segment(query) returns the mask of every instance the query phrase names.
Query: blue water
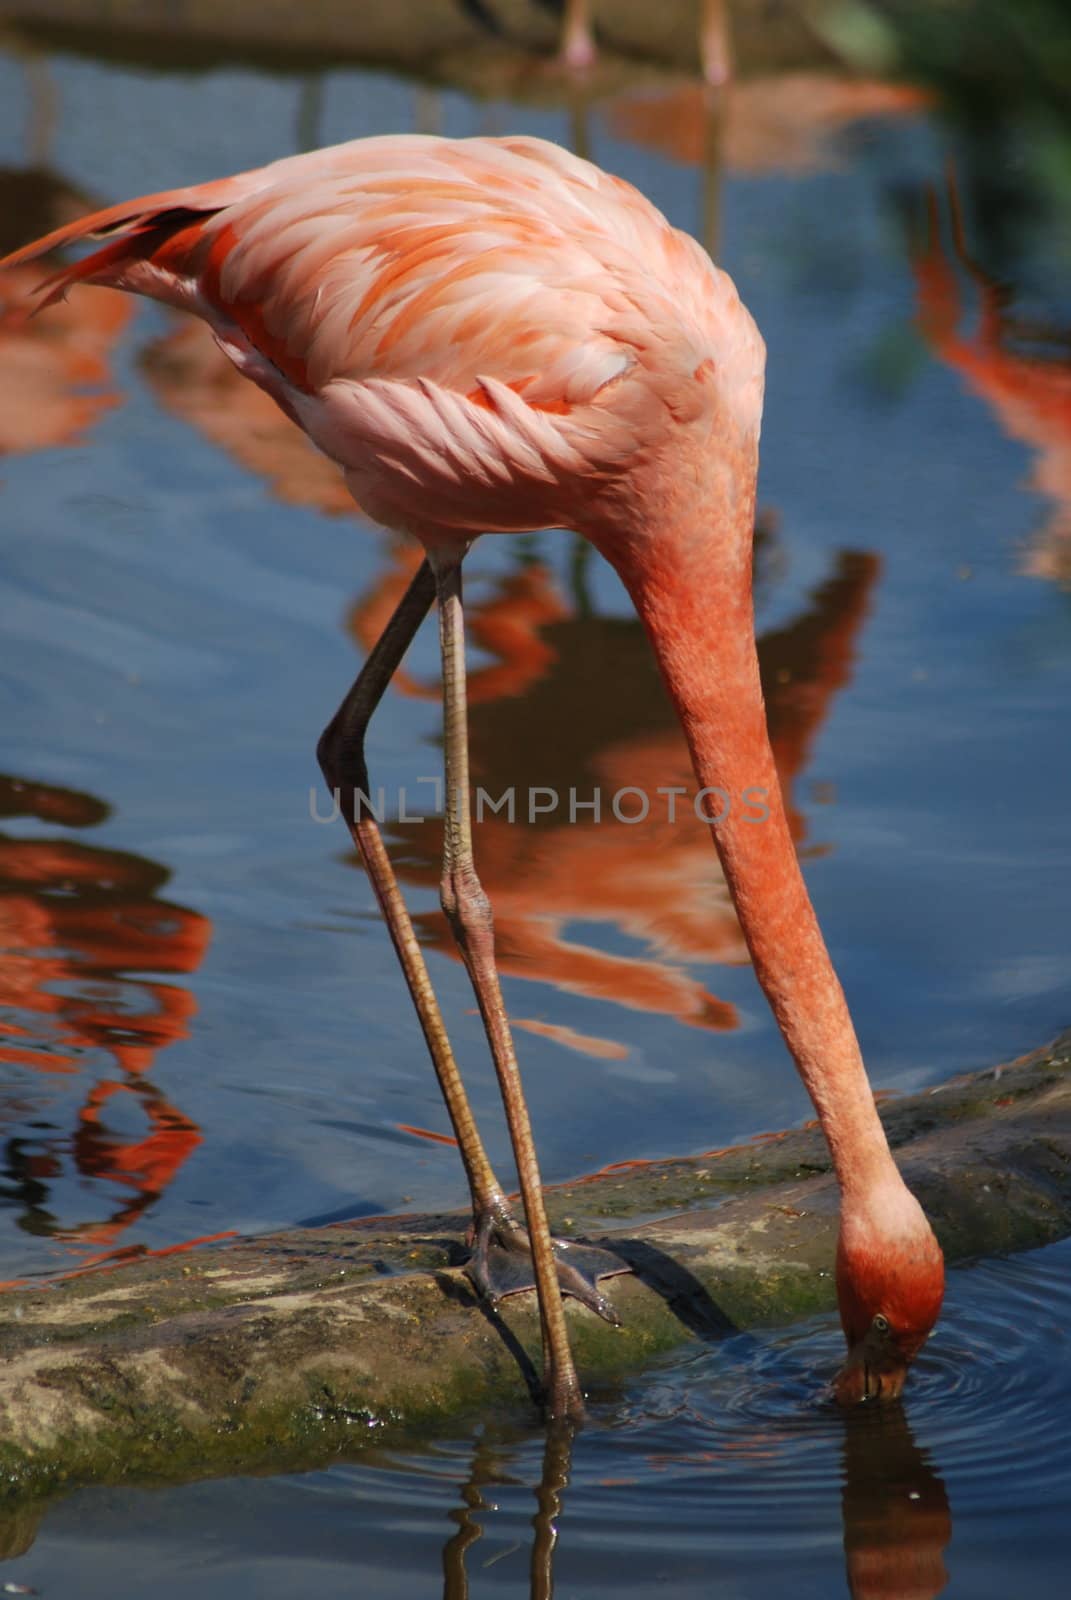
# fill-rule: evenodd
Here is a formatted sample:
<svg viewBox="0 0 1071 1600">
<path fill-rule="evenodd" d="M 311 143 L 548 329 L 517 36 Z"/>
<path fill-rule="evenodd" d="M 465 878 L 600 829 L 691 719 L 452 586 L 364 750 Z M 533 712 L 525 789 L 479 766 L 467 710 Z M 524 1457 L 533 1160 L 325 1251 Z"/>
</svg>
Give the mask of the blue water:
<svg viewBox="0 0 1071 1600">
<path fill-rule="evenodd" d="M 0 413 L 0 770 L 0 1278 L 28 1278 L 108 1253 L 336 1216 L 463 1203 L 456 1153 L 419 1133 L 447 1128 L 391 951 L 342 831 L 314 821 L 315 739 L 362 658 L 368 617 L 406 572 L 404 552 L 339 505 L 335 483 L 273 434 L 220 388 L 222 370 L 158 308 L 138 305 L 112 328 L 75 320 L 17 370 L 27 400 Z M 945 170 L 956 136 L 921 112 L 859 121 L 822 139 L 800 172 L 797 136 L 759 172 L 731 163 L 720 182 L 720 251 L 770 350 L 760 498 L 758 617 L 771 722 L 810 887 L 852 1006 L 875 1086 L 904 1092 L 1032 1048 L 1071 1019 L 1066 709 L 1071 681 L 1071 429 L 1017 340 L 978 354 L 979 285 L 954 255 Z M 506 998 L 518 1035 L 545 1178 L 560 1180 L 612 1161 L 709 1148 L 798 1121 L 810 1110 L 746 964 L 703 831 L 658 826 L 484 823 L 476 849 L 499 914 Z M 871 1439 L 820 1406 L 810 1372 L 836 1358 L 829 1322 L 705 1350 L 596 1403 L 596 1421 L 576 1446 L 556 1557 L 560 1592 L 843 1593 L 841 1474 L 866 1485 Z M 428 1593 L 472 1473 L 499 1510 L 471 1513 L 484 1535 L 467 1553 L 472 1591 L 524 1593 L 543 1439 L 486 1437 L 295 1479 L 196 1486 L 164 1495 L 86 1492 L 53 1511 L 11 1580 L 94 1595 L 253 1583 L 257 1593 Z M 474 766 L 489 789 L 683 782 L 687 761 L 626 600 L 610 570 L 556 532 L 479 544 L 470 558 Z M 963 1272 L 911 1396 L 899 1450 L 928 1507 L 941 1480 L 953 1517 L 949 1594 L 1007 1594 L 1006 1542 L 1017 1543 L 1015 1587 L 1056 1595 L 1069 1464 L 1054 1422 L 1069 1380 L 1057 1250 Z M 294 149 L 303 85 L 250 70 L 155 73 L 55 53 L 36 68 L 0 55 L 0 189 L 35 195 L 42 229 L 79 208 L 256 164 Z M 438 830 L 433 818 L 389 831 L 492 1159 L 509 1169 L 493 1081 L 463 971 L 451 955 L 436 908 Z M 439 767 L 436 639 L 425 629 L 372 731 L 371 780 L 418 812 Z M 709 231 L 698 170 L 630 140 L 612 112 L 591 114 L 591 156 L 642 186 L 680 227 Z M 323 78 L 319 141 L 412 127 L 429 103 L 390 76 L 341 70 Z M 1011 263 L 1032 317 L 1059 335 L 1069 230 L 1044 190 Z M 915 323 L 925 188 L 938 197 L 938 251 L 964 302 L 956 343 L 924 338 Z M 508 128 L 570 142 L 570 115 L 443 94 L 435 108 L 442 133 Z M 989 240 L 963 194 L 968 246 L 984 272 Z M 80 426 L 44 402 L 106 398 Z M 41 66 L 50 78 L 54 117 L 42 115 Z M 529 620 L 502 647 L 501 620 Z M 16 358 L 0 323 L 0 364 Z"/>
</svg>

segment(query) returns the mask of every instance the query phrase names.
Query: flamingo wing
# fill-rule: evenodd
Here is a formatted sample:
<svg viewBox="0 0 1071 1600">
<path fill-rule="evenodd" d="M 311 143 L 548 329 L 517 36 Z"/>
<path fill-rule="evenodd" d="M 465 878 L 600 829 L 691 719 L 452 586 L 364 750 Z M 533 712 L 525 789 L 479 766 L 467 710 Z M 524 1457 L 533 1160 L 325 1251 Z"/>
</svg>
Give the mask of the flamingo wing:
<svg viewBox="0 0 1071 1600">
<path fill-rule="evenodd" d="M 564 516 L 561 484 L 612 472 L 650 431 L 651 407 L 682 416 L 694 402 L 692 379 L 740 308 L 735 292 L 692 239 L 677 232 L 636 190 L 550 144 L 525 138 L 450 141 L 415 135 L 375 138 L 283 160 L 250 173 L 121 205 L 68 226 L 0 263 L 9 266 L 83 237 L 108 242 L 43 285 L 47 303 L 79 281 L 117 285 L 192 310 L 205 319 L 237 367 L 267 390 L 327 453 L 343 465 L 362 504 L 389 525 L 412 527 L 430 516 L 451 528 L 536 527 Z M 631 404 L 599 405 L 628 376 L 658 380 L 631 386 Z"/>
</svg>

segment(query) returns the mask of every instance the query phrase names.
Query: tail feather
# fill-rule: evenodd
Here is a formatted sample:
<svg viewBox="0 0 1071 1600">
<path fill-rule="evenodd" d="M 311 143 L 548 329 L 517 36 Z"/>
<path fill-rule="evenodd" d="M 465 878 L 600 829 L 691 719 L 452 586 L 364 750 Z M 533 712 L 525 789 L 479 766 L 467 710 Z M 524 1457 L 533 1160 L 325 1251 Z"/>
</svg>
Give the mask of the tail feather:
<svg viewBox="0 0 1071 1600">
<path fill-rule="evenodd" d="M 69 287 L 80 281 L 112 282 L 126 264 L 143 259 L 177 233 L 260 190 L 268 180 L 258 171 L 128 201 L 75 220 L 1 258 L 0 271 L 24 265 L 67 245 L 100 239 L 109 241 L 102 248 L 54 273 L 38 286 L 37 311 L 63 297 Z"/>
<path fill-rule="evenodd" d="M 120 235 L 101 248 L 73 263 L 66 264 L 36 287 L 35 311 L 41 310 L 63 298 L 70 287 L 79 282 L 122 285 L 123 271 L 134 262 L 152 257 L 160 247 L 176 234 L 203 220 L 217 209 L 185 210 L 174 208 L 160 214 L 147 213 L 134 223 L 107 230 Z M 80 237 L 91 238 L 100 235 L 87 233 Z"/>
</svg>

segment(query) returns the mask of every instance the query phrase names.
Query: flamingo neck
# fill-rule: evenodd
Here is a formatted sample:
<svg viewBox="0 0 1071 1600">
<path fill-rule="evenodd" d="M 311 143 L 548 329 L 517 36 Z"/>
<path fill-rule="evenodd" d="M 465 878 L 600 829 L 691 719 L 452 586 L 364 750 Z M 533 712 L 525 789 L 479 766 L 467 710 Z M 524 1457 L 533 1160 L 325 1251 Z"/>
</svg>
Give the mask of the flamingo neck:
<svg viewBox="0 0 1071 1600">
<path fill-rule="evenodd" d="M 729 809 L 711 831 L 759 980 L 819 1117 L 845 1199 L 863 1201 L 881 1189 L 904 1187 L 888 1149 L 847 1005 L 802 878 L 788 824 L 767 731 L 755 644 L 751 584 L 752 496 L 745 494 L 733 509 L 725 535 L 712 542 L 691 517 L 652 536 L 599 542 L 621 575 L 645 627 L 686 736 L 699 788 L 711 790 L 712 816 Z"/>
</svg>

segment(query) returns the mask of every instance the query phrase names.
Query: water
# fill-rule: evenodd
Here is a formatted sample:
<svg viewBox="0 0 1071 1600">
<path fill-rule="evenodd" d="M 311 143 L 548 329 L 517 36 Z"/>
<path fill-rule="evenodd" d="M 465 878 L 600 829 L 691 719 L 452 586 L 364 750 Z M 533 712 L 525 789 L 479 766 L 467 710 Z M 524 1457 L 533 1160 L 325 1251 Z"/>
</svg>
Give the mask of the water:
<svg viewBox="0 0 1071 1600">
<path fill-rule="evenodd" d="M 313 820 L 314 742 L 412 565 L 406 552 L 347 513 L 334 476 L 305 453 L 258 394 L 235 385 L 205 339 L 159 311 L 87 294 L 17 338 L 0 324 L 0 358 L 15 377 L 0 400 L 1 763 L 0 810 L 0 1277 L 23 1279 L 109 1254 L 326 1217 L 462 1203 L 462 1184 L 430 1073 L 371 897 L 339 830 Z M 806 871 L 879 1088 L 906 1091 L 1031 1048 L 1071 1018 L 1066 930 L 1071 442 L 1066 420 L 1068 215 L 1027 118 L 994 135 L 982 183 L 975 145 L 920 109 L 876 100 L 861 121 L 807 91 L 739 90 L 719 187 L 684 159 L 707 148 L 693 93 L 591 114 L 591 155 L 646 188 L 676 223 L 714 239 L 771 349 L 760 499 L 758 618 L 772 734 Z M 1007 1541 L 1017 1541 L 1015 1586 L 1055 1595 L 1069 1465 L 1057 1422 L 1068 1379 L 1061 1246 L 1042 1256 L 962 1271 L 903 1417 L 847 1424 L 820 1404 L 814 1372 L 832 1368 L 837 1338 L 829 1322 L 707 1349 L 596 1403 L 594 1424 L 576 1444 L 554 1563 L 560 1592 L 843 1592 L 842 1536 L 915 1551 L 931 1594 L 944 1559 L 958 1594 L 1007 1593 Z M 492 899 L 546 1178 L 559 1180 L 613 1161 L 709 1148 L 799 1120 L 808 1109 L 747 966 L 705 836 L 653 810 L 645 824 L 484 821 L 476 849 Z M 53 1510 L 11 1580 L 90 1594 L 253 1582 L 258 1592 L 434 1593 L 445 1541 L 456 1596 L 466 1497 L 483 1536 L 466 1554 L 472 1591 L 524 1593 L 543 1440 L 488 1436 L 294 1479 L 202 1485 L 161 1495 L 87 1491 Z M 318 143 L 436 120 L 451 135 L 510 128 L 570 142 L 569 113 L 422 95 L 390 76 L 339 70 L 310 85 L 246 69 L 154 73 L 56 53 L 31 64 L 0 56 L 0 179 L 5 230 L 40 231 L 89 204 L 251 165 L 292 149 L 313 108 Z M 636 623 L 612 574 L 562 533 L 481 543 L 471 557 L 474 770 L 489 793 L 683 784 L 687 761 Z M 507 1167 L 490 1066 L 436 907 L 436 642 L 426 629 L 372 732 L 370 772 L 389 798 L 395 852 L 492 1157 Z M 945 157 L 957 156 L 966 258 L 958 258 Z M 882 1510 L 902 1471 L 922 1498 Z"/>
</svg>

